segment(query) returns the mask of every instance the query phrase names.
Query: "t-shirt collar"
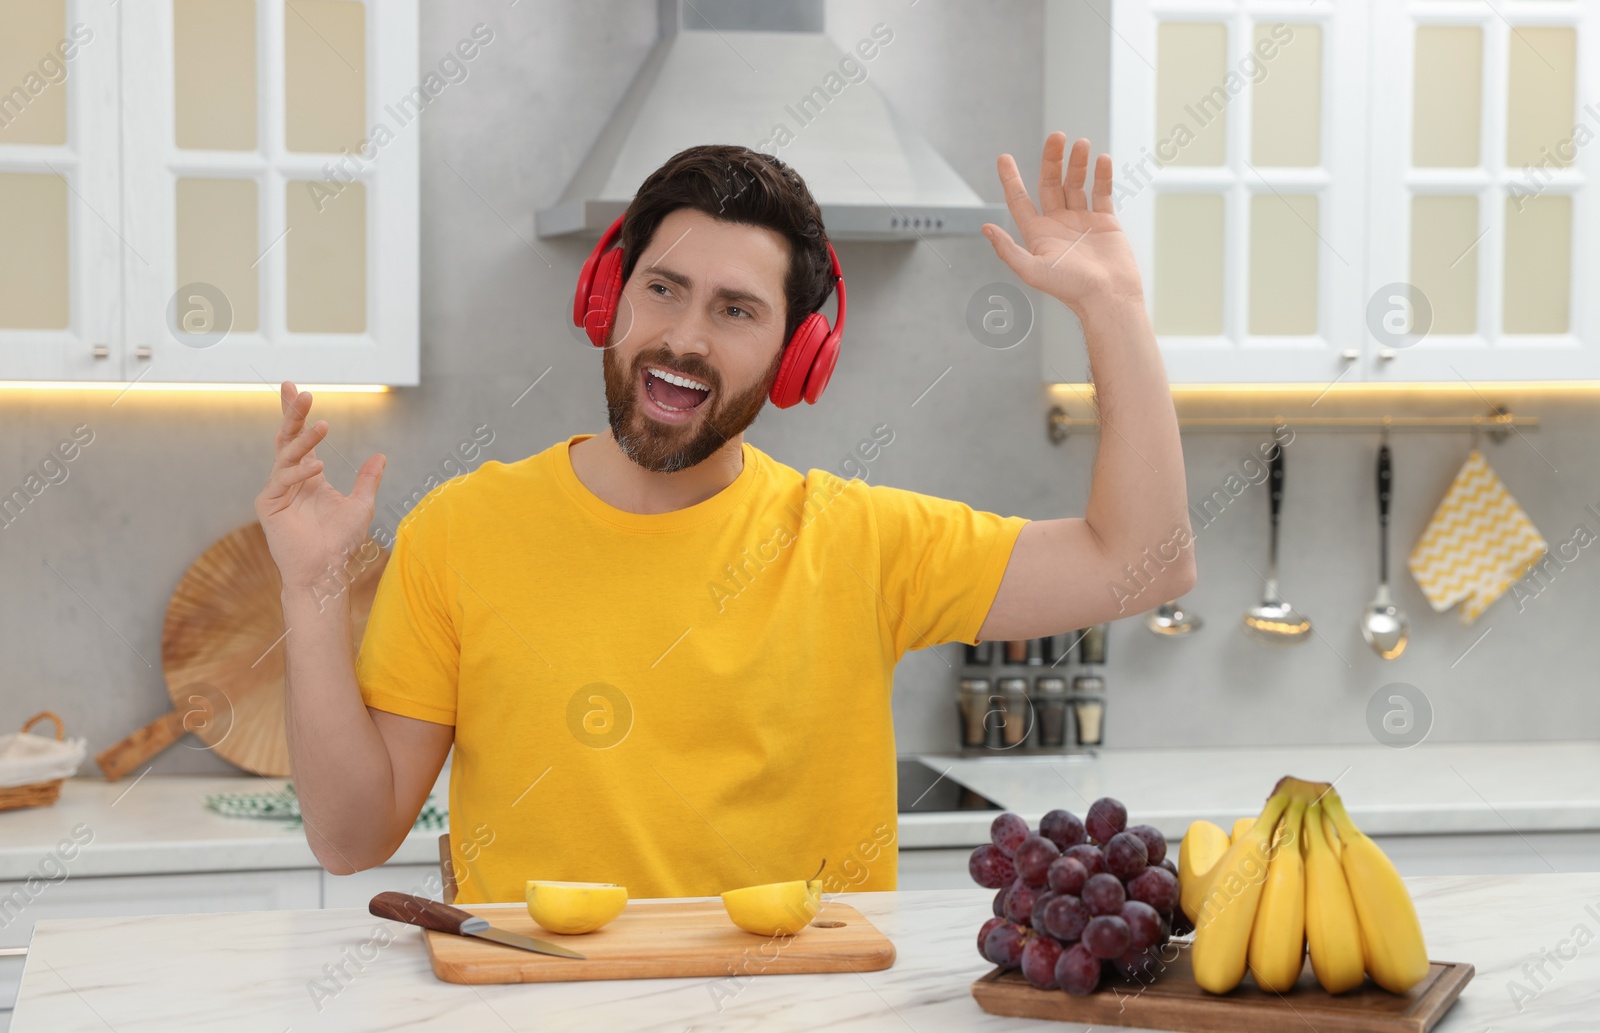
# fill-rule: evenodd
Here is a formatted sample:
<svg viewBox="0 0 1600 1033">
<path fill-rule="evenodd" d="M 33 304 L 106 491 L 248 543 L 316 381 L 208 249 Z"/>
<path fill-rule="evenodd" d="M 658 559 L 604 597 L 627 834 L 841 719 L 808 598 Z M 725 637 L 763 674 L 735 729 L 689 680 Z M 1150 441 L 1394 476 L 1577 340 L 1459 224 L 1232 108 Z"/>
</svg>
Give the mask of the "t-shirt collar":
<svg viewBox="0 0 1600 1033">
<path fill-rule="evenodd" d="M 570 456 L 571 445 L 595 436 L 591 434 L 576 434 L 551 449 L 551 463 L 557 479 L 578 507 L 600 520 L 627 530 L 646 532 L 674 531 L 697 526 L 719 518 L 743 503 L 757 474 L 760 453 L 747 441 L 742 441 L 743 468 L 732 482 L 710 498 L 685 508 L 664 513 L 640 514 L 618 509 L 595 495 L 576 475 Z"/>
</svg>

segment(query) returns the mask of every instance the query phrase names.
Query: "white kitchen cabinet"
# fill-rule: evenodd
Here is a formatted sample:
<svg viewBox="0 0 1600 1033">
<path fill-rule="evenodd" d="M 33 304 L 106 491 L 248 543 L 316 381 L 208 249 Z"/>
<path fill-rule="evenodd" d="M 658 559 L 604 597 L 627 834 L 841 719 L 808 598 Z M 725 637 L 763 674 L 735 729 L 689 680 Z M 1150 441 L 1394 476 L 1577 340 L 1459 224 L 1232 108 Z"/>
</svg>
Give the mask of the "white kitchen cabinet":
<svg viewBox="0 0 1600 1033">
<path fill-rule="evenodd" d="M 319 869 L 283 871 L 254 871 L 106 877 L 68 877 L 64 881 L 36 883 L 31 890 L 27 882 L 0 882 L 0 947 L 27 947 L 35 921 L 47 918 L 80 918 L 319 908 L 323 897 Z M 0 1008 L 9 1009 L 16 996 L 23 965 L 22 957 L 0 957 Z"/>
<path fill-rule="evenodd" d="M 1373 837 L 1404 876 L 1437 875 L 1500 875 L 1600 871 L 1600 832 L 1546 832 L 1522 835 L 1514 834 L 1384 836 Z"/>
<path fill-rule="evenodd" d="M 920 890 L 970 888 L 974 885 L 968 871 L 968 860 L 972 851 L 971 846 L 957 849 L 903 849 L 899 851 L 897 865 L 898 873 L 896 890 Z"/>
<path fill-rule="evenodd" d="M 1600 108 L 1577 105 L 1592 93 L 1592 69 L 1600 66 L 1600 4 L 1424 5 L 1375 0 L 1293 6 L 1248 0 L 1113 0 L 1107 19 L 1072 0 L 1046 0 L 1044 130 L 1086 135 L 1115 158 L 1116 207 L 1138 261 L 1171 383 L 1344 385 L 1600 379 L 1600 297 L 1584 289 L 1600 242 L 1600 209 L 1583 188 L 1600 174 Z M 1058 303 L 1046 298 L 1040 318 L 1044 380 L 1079 383 L 1088 379 L 1080 327 Z"/>
<path fill-rule="evenodd" d="M 417 0 L 169 0 L 129 5 L 107 0 L 43 0 L 37 5 L 9 5 L 0 16 L 0 34 L 26 30 L 43 40 L 79 40 L 63 74 L 0 131 L 0 380 L 101 380 L 155 383 L 300 383 L 413 385 L 418 383 L 418 120 L 436 92 L 418 81 Z"/>
<path fill-rule="evenodd" d="M 1372 381 L 1600 379 L 1600 296 L 1591 289 L 1600 238 L 1600 207 L 1590 195 L 1600 172 L 1600 108 L 1592 103 L 1600 61 L 1600 4 L 1509 5 L 1455 5 L 1437 10 L 1385 2 L 1373 5 L 1372 64 L 1393 87 L 1372 111 L 1369 201 L 1368 290 L 1395 283 L 1412 284 L 1413 306 L 1431 312 L 1431 330 L 1413 345 L 1385 350 L 1366 370 Z"/>
<path fill-rule="evenodd" d="M 1529 874 L 1557 872 L 1600 871 L 1600 832 L 1543 832 L 1525 834 L 1458 834 L 1373 837 L 1396 865 L 1402 876 Z M 950 889 L 969 888 L 973 885 L 967 867 L 972 847 L 961 848 L 900 850 L 898 890 Z"/>
<path fill-rule="evenodd" d="M 38 4 L 8 5 L 0 19 L 0 32 L 10 36 L 6 55 L 28 55 L 0 70 L 6 94 L 0 96 L 0 380 L 121 380 L 121 194 L 119 188 L 117 22 L 115 0 L 40 0 Z"/>
</svg>

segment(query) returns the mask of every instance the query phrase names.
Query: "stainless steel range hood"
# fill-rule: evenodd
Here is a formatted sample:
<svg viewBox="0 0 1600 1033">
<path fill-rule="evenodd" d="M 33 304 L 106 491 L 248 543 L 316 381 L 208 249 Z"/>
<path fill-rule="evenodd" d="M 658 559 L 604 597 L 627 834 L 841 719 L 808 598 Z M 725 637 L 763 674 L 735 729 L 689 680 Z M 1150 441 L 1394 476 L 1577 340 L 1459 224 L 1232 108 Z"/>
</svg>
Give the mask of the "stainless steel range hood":
<svg viewBox="0 0 1600 1033">
<path fill-rule="evenodd" d="M 686 147 L 706 143 L 738 144 L 777 156 L 802 175 L 821 208 L 827 233 L 832 240 L 913 240 L 927 236 L 976 235 L 984 222 L 998 222 L 1005 214 L 1004 204 L 986 204 L 926 140 L 891 108 L 871 82 L 871 61 L 853 46 L 847 54 L 824 34 L 823 0 L 659 0 L 661 35 L 559 202 L 537 213 L 538 236 L 598 235 L 625 211 L 639 185 L 668 158 Z M 867 36 L 864 50 L 871 53 L 881 43 Z"/>
</svg>

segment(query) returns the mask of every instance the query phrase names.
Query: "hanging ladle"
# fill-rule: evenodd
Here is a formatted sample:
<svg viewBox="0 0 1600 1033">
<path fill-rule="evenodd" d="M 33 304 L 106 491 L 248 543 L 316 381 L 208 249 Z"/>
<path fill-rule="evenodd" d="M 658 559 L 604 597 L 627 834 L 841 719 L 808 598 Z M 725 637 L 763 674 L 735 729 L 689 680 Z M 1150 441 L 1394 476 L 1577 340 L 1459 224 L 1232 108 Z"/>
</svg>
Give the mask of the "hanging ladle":
<svg viewBox="0 0 1600 1033">
<path fill-rule="evenodd" d="M 1269 493 L 1270 513 L 1269 562 L 1263 601 L 1243 614 L 1242 623 L 1246 632 L 1264 641 L 1276 644 L 1297 644 L 1307 640 L 1311 632 L 1311 622 L 1279 597 L 1277 579 L 1278 531 L 1284 487 L 1283 447 L 1279 446 L 1270 462 Z"/>
<path fill-rule="evenodd" d="M 1408 623 L 1404 614 L 1391 600 L 1388 584 L 1388 530 L 1392 480 L 1391 455 L 1385 442 L 1379 448 L 1377 462 L 1377 480 L 1380 534 L 1379 567 L 1380 579 L 1376 597 L 1362 612 L 1360 620 L 1362 634 L 1368 644 L 1383 660 L 1393 660 L 1402 654 L 1408 642 Z"/>
<path fill-rule="evenodd" d="M 1164 636 L 1183 636 L 1199 630 L 1203 625 L 1202 619 L 1196 614 L 1184 608 L 1178 599 L 1163 604 L 1146 616 L 1146 628 L 1153 633 Z"/>
</svg>

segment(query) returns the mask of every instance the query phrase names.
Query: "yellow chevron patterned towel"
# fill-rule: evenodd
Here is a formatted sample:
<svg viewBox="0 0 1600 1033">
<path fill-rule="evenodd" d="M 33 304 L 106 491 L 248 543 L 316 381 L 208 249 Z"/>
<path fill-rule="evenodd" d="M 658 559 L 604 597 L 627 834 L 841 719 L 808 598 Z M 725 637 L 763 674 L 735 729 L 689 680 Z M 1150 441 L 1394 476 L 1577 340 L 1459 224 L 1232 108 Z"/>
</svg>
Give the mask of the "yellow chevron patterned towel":
<svg viewBox="0 0 1600 1033">
<path fill-rule="evenodd" d="M 1470 624 L 1547 551 L 1546 542 L 1481 454 L 1473 449 L 1408 558 L 1408 566 L 1435 611 L 1442 611 L 1460 602 L 1459 616 L 1463 624 Z"/>
</svg>

